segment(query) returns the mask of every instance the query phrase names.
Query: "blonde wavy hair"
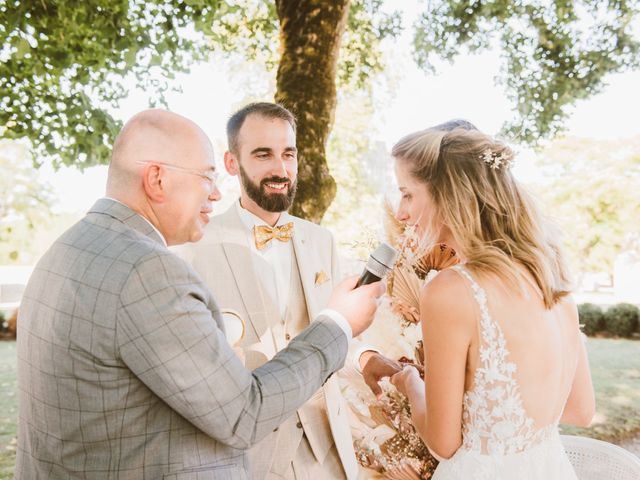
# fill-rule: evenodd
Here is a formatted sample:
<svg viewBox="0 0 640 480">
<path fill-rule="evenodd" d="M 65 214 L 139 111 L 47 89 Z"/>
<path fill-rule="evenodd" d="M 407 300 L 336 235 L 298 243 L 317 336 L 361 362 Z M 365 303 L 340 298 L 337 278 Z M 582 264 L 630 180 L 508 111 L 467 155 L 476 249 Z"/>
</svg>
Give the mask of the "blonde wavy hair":
<svg viewBox="0 0 640 480">
<path fill-rule="evenodd" d="M 433 198 L 437 210 L 433 216 L 434 223 L 441 222 L 449 228 L 468 267 L 479 273 L 492 273 L 503 279 L 522 284 L 516 264 L 524 266 L 541 290 L 546 308 L 550 308 L 569 293 L 570 283 L 566 261 L 551 223 L 543 216 L 530 196 L 515 179 L 507 165 L 503 164 L 495 169 L 486 161 L 487 155 L 512 160 L 515 154 L 507 145 L 473 128 L 458 127 L 449 130 L 440 126 L 410 134 L 399 141 L 392 149 L 392 156 L 402 162 L 407 162 L 413 176 L 426 185 Z M 433 231 L 433 225 L 426 228 Z"/>
</svg>

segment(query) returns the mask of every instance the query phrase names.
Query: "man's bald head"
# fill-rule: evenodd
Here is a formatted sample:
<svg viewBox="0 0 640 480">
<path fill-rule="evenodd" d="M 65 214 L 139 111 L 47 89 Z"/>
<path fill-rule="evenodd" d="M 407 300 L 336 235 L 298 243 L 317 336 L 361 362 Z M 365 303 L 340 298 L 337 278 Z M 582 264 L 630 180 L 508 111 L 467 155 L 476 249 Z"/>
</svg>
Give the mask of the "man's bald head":
<svg viewBox="0 0 640 480">
<path fill-rule="evenodd" d="M 107 185 L 107 195 L 116 198 L 120 197 L 125 192 L 131 195 L 133 189 L 142 189 L 140 180 L 141 162 L 153 161 L 161 163 L 171 164 L 186 168 L 197 167 L 205 149 L 212 158 L 213 152 L 211 144 L 205 133 L 192 121 L 180 115 L 162 109 L 150 109 L 136 114 L 125 124 L 115 140 L 109 169 Z"/>
<path fill-rule="evenodd" d="M 212 145 L 203 131 L 193 122 L 179 115 L 162 110 L 147 110 L 136 115 L 126 123 L 115 142 L 107 180 L 107 196 L 117 200 L 148 220 L 160 233 L 169 246 L 201 239 L 212 208 L 212 203 L 220 198 L 220 193 L 215 184 L 215 169 Z"/>
</svg>

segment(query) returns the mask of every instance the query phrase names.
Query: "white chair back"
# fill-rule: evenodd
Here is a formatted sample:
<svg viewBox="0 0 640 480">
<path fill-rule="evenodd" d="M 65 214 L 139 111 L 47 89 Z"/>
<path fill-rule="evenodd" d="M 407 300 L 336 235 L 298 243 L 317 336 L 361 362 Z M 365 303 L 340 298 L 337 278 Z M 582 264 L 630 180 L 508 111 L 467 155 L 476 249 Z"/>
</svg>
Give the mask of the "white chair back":
<svg viewBox="0 0 640 480">
<path fill-rule="evenodd" d="M 610 443 L 590 438 L 577 436 L 561 435 L 562 443 L 579 480 L 640 480 L 640 458 L 621 447 Z"/>
</svg>

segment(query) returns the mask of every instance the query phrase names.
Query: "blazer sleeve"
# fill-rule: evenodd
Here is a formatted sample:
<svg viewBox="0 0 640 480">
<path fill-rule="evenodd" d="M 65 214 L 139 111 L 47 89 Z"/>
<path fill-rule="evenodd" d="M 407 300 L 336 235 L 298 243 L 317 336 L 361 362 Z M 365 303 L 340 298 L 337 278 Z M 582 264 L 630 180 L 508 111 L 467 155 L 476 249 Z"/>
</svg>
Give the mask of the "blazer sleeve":
<svg viewBox="0 0 640 480">
<path fill-rule="evenodd" d="M 120 303 L 117 314 L 117 347 L 122 360 L 139 380 L 172 408 L 195 426 L 213 438 L 232 447 L 246 449 L 269 434 L 316 392 L 331 374 L 343 366 L 348 346 L 346 337 L 338 325 L 329 318 L 318 318 L 270 361 L 252 372 L 245 369 L 228 344 L 216 320 L 219 313 L 206 288 L 187 264 L 171 252 L 153 254 L 136 264 L 120 293 Z"/>
</svg>

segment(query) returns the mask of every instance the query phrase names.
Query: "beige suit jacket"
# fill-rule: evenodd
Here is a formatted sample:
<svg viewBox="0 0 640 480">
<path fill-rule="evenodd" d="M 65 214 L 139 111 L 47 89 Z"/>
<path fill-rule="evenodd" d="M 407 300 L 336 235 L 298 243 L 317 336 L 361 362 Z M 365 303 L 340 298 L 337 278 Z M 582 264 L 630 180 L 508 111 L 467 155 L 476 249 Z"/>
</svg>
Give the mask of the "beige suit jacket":
<svg viewBox="0 0 640 480">
<path fill-rule="evenodd" d="M 258 367 L 278 353 L 269 332 L 270 318 L 281 316 L 272 303 L 265 301 L 265 294 L 256 286 L 257 278 L 253 267 L 251 248 L 249 243 L 252 239 L 238 214 L 234 203 L 227 211 L 214 217 L 206 229 L 204 237 L 200 242 L 182 247 L 178 253 L 191 264 L 214 294 L 222 309 L 234 309 L 246 322 L 246 334 L 241 344 L 246 356 L 246 367 L 251 368 Z M 314 318 L 327 304 L 334 285 L 340 280 L 336 247 L 332 234 L 325 228 L 296 217 L 291 217 L 294 224 L 294 234 L 292 240 L 310 320 Z M 358 467 L 354 452 L 347 413 L 347 404 L 340 391 L 337 378 L 333 376 L 323 386 L 331 432 L 348 479 L 357 479 Z M 328 277 L 328 281 L 316 284 L 316 275 L 323 271 Z M 263 448 L 274 447 L 276 443 L 265 439 L 258 447 Z M 345 364 L 351 364 L 353 360 L 349 356 Z"/>
</svg>

